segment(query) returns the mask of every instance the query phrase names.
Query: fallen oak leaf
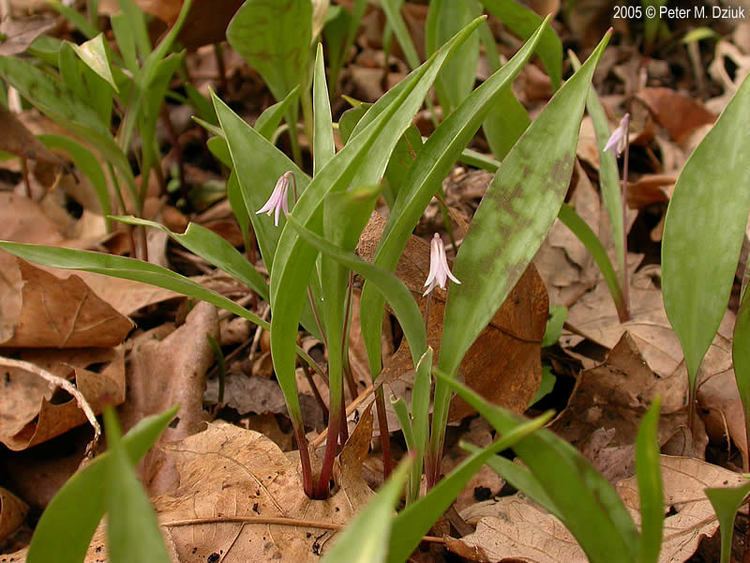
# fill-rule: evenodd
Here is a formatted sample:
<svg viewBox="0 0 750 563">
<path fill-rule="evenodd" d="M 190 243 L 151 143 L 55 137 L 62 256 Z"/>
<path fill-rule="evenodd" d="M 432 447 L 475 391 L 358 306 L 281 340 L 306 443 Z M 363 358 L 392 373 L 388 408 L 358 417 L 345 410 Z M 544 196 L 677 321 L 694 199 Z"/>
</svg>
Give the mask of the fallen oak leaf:
<svg viewBox="0 0 750 563">
<path fill-rule="evenodd" d="M 0 357 L 0 367 L 4 375 L 0 397 L 0 441 L 12 450 L 19 451 L 46 441 L 88 421 L 94 429 L 94 436 L 86 452 L 91 455 L 102 431 L 94 415 L 101 413 L 104 404 L 120 404 L 125 397 L 124 356 L 121 349 L 110 350 L 38 351 L 24 357 L 34 361 L 24 361 Z M 61 388 L 73 398 L 62 402 L 55 394 L 56 388 Z M 100 374 L 86 367 L 100 369 Z M 75 385 L 69 380 L 75 378 Z"/>
<path fill-rule="evenodd" d="M 658 123 L 667 130 L 671 138 L 681 144 L 694 130 L 704 125 L 709 125 L 715 123 L 716 115 L 708 110 L 700 103 L 670 88 L 656 87 L 654 88 L 643 88 L 635 95 L 644 102 Z"/>
<path fill-rule="evenodd" d="M 22 260 L 0 253 L 0 266 L 2 270 L 0 277 L 0 347 L 27 348 L 73 348 L 96 347 L 108 348 L 120 344 L 133 327 L 132 323 L 99 297 L 76 275 L 61 279 Z"/>
<path fill-rule="evenodd" d="M 36 16 L 20 19 L 4 18 L 0 23 L 0 56 L 10 56 L 22 53 L 33 43 L 36 38 L 53 29 L 57 24 L 57 18 L 45 16 Z"/>
</svg>

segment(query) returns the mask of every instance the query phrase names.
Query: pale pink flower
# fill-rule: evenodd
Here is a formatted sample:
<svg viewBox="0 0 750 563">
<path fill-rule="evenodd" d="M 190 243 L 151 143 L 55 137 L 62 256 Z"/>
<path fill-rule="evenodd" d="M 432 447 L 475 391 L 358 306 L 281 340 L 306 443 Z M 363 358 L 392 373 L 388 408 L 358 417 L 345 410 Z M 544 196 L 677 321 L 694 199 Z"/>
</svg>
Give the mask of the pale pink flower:
<svg viewBox="0 0 750 563">
<path fill-rule="evenodd" d="M 286 216 L 288 213 L 288 191 L 291 181 L 293 181 L 293 172 L 287 171 L 278 179 L 271 195 L 267 201 L 255 214 L 265 213 L 268 215 L 274 214 L 274 225 L 278 227 L 280 214 L 282 210 Z"/>
<path fill-rule="evenodd" d="M 458 284 L 462 284 L 451 272 L 447 260 L 444 244 L 439 235 L 436 232 L 431 242 L 430 267 L 428 276 L 424 285 L 428 288 L 423 292 L 423 297 L 432 292 L 437 285 L 442 289 L 446 289 L 447 280 L 449 279 Z"/>
<path fill-rule="evenodd" d="M 618 126 L 612 134 L 604 148 L 604 151 L 610 151 L 614 148 L 616 151 L 617 156 L 620 156 L 625 149 L 627 144 L 627 139 L 629 132 L 629 122 L 630 118 L 629 113 L 626 113 L 621 120 Z"/>
</svg>

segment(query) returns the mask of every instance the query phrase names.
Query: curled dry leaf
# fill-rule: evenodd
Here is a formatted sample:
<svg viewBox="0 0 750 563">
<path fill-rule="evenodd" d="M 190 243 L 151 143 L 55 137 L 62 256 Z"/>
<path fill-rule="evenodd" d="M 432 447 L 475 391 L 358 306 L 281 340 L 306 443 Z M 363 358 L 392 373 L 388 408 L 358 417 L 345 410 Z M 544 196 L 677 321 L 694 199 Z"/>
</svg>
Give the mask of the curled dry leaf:
<svg viewBox="0 0 750 563">
<path fill-rule="evenodd" d="M 20 499 L 4 488 L 0 487 L 0 544 L 15 531 L 23 522 L 29 507 Z"/>
<path fill-rule="evenodd" d="M 75 399 L 65 392 L 57 392 L 43 377 L 18 368 L 2 368 L 2 391 L 0 395 L 0 441 L 13 451 L 22 450 L 43 442 L 87 422 L 87 418 Z M 125 396 L 125 377 L 124 354 L 121 348 L 107 349 L 39 350 L 24 353 L 21 358 L 57 376 L 74 381 L 75 386 L 95 413 L 100 413 L 104 404 L 121 404 Z"/>
<path fill-rule="evenodd" d="M 483 331 L 467 353 L 461 366 L 461 373 L 466 383 L 488 400 L 516 412 L 523 412 L 538 389 L 541 379 L 540 349 L 548 315 L 548 299 L 544 284 L 533 265 L 528 268 L 503 304 L 487 304 L 499 309 L 489 326 Z M 423 285 L 429 270 L 429 243 L 418 237 L 411 236 L 397 267 L 396 274 L 415 295 L 424 313 L 426 309 L 426 299 L 422 297 Z M 444 291 L 436 289 L 433 294 L 428 325 L 428 344 L 433 347 L 438 355 L 446 295 Z M 385 364 L 383 378 L 391 383 L 414 370 L 405 340 L 396 352 Z M 364 231 L 359 243 L 358 252 L 365 260 L 371 260 L 385 224 L 380 215 L 374 214 Z M 473 412 L 462 400 L 454 400 L 451 409 L 451 420 L 458 420 Z"/>
<path fill-rule="evenodd" d="M 339 484 L 339 489 L 329 500 L 313 501 L 304 496 L 299 470 L 274 443 L 261 434 L 224 423 L 210 425 L 205 431 L 168 446 L 168 454 L 175 464 L 179 475 L 179 486 L 169 494 L 153 499 L 160 522 L 181 563 L 204 563 L 219 558 L 225 563 L 237 563 L 251 561 L 314 561 L 324 552 L 333 533 L 331 529 L 346 525 L 372 493 L 363 480 L 352 478 Z M 104 545 L 104 534 L 100 527 L 91 545 L 86 561 L 92 563 L 101 557 L 96 550 Z M 286 523 L 278 519 L 293 519 Z"/>
<path fill-rule="evenodd" d="M 656 396 L 661 397 L 662 405 L 659 426 L 659 442 L 662 446 L 671 439 L 686 432 L 687 426 L 687 413 L 684 407 L 689 384 L 683 373 L 675 372 L 665 378 L 655 374 L 644 360 L 634 338 L 626 331 L 602 364 L 581 372 L 565 411 L 553 422 L 552 428 L 557 434 L 579 448 L 611 482 L 633 474 L 634 444 L 640 420 Z"/>
<path fill-rule="evenodd" d="M 699 102 L 670 88 L 642 88 L 636 96 L 645 103 L 658 123 L 669 132 L 671 138 L 678 143 L 682 143 L 695 130 L 704 125 L 713 124 L 716 119 L 716 115 L 707 109 Z"/>
<path fill-rule="evenodd" d="M 474 505 L 461 513 L 466 521 L 478 525 L 474 533 L 459 539 L 449 541 L 447 545 L 450 550 L 477 561 L 504 561 L 519 560 L 537 563 L 555 563 L 562 561 L 573 563 L 585 563 L 587 558 L 574 539 L 560 521 L 521 494 Z M 693 458 L 660 456 L 666 509 L 664 540 L 659 560 L 662 563 L 675 563 L 687 560 L 696 550 L 702 538 L 712 536 L 718 530 L 718 523 L 712 507 L 704 493 L 706 487 L 728 487 L 744 482 L 741 475 Z M 621 481 L 615 487 L 635 520 L 639 519 L 639 505 L 636 479 L 632 477 Z"/>
<path fill-rule="evenodd" d="M 163 444 L 183 439 L 201 430 L 204 423 L 203 400 L 206 372 L 213 362 L 213 353 L 208 337 L 218 338 L 218 315 L 215 307 L 201 301 L 193 309 L 182 326 L 164 337 L 164 330 L 143 334 L 134 345 L 129 355 L 128 374 L 128 399 L 122 410 L 121 417 L 124 428 L 129 428 L 146 416 L 159 413 L 175 405 L 181 406 L 172 426 L 163 433 L 157 444 Z M 167 464 L 159 448 L 155 448 L 145 459 L 143 471 L 146 484 L 152 491 L 162 492 L 175 484 L 174 468 Z"/>
<path fill-rule="evenodd" d="M 61 279 L 22 260 L 2 254 L 0 260 L 2 271 L 0 278 L 0 347 L 45 348 L 110 347 L 121 344 L 133 326 L 130 320 L 120 314 L 107 303 L 101 299 L 76 275 Z"/>
<path fill-rule="evenodd" d="M 0 56 L 11 56 L 24 52 L 37 37 L 49 31 L 55 27 L 57 18 L 46 16 L 34 16 L 19 19 L 5 18 L 0 22 Z"/>
</svg>

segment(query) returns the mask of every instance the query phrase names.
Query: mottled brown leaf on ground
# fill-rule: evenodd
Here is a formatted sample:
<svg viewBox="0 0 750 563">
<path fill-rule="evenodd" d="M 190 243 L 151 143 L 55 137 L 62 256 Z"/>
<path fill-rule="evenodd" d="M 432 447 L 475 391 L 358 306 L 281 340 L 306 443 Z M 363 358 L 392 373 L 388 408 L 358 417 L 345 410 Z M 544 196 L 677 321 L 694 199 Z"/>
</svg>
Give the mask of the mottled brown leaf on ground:
<svg viewBox="0 0 750 563">
<path fill-rule="evenodd" d="M 47 381 L 34 374 L 15 368 L 3 368 L 2 391 L 0 395 L 0 441 L 13 451 L 22 450 L 43 442 L 87 422 L 87 418 L 74 399 L 64 392 L 52 389 Z M 37 350 L 24 353 L 22 358 L 58 376 L 74 381 L 75 385 L 96 413 L 100 413 L 104 404 L 121 404 L 125 397 L 125 381 L 124 354 L 121 348 L 108 349 Z"/>
<path fill-rule="evenodd" d="M 372 493 L 362 479 L 342 485 L 329 500 L 314 501 L 307 498 L 303 492 L 299 470 L 276 445 L 261 434 L 224 423 L 210 424 L 205 431 L 168 446 L 168 455 L 175 463 L 179 476 L 179 486 L 168 494 L 155 498 L 154 503 L 162 526 L 175 549 L 181 563 L 205 563 L 214 553 L 222 555 L 222 563 L 244 563 L 250 561 L 314 561 L 328 548 L 333 532 L 321 528 L 271 524 L 265 518 L 291 518 L 342 525 L 349 523 L 353 516 Z M 93 563 L 97 558 L 96 548 L 103 545 L 104 535 L 100 527 L 90 548 L 87 561 Z M 216 522 L 219 518 L 244 518 L 244 522 Z"/>
<path fill-rule="evenodd" d="M 277 382 L 264 377 L 254 376 L 249 376 L 239 373 L 229 373 L 226 378 L 224 393 L 224 405 L 236 410 L 240 415 L 253 414 L 287 414 L 283 394 Z M 205 395 L 205 402 L 214 404 L 218 402 L 218 391 L 219 383 L 217 378 L 208 382 Z"/>
<path fill-rule="evenodd" d="M 62 242 L 63 238 L 57 225 L 47 215 L 39 204 L 27 198 L 8 192 L 0 192 L 0 239 L 22 242 L 41 244 L 56 244 Z"/>
<path fill-rule="evenodd" d="M 107 303 L 101 299 L 76 275 L 61 279 L 22 260 L 3 254 L 0 258 L 0 265 L 5 266 L 0 277 L 0 308 L 3 314 L 0 320 L 0 346 L 32 348 L 53 347 L 57 348 L 110 347 L 121 344 L 133 326 L 130 320 L 120 314 Z"/>
<path fill-rule="evenodd" d="M 461 365 L 461 372 L 467 385 L 494 403 L 518 412 L 523 412 L 536 392 L 541 380 L 540 348 L 548 314 L 548 297 L 543 283 L 533 264 L 526 271 L 503 304 L 487 305 L 499 309 L 489 326 L 483 331 L 467 353 Z M 423 285 L 429 269 L 429 243 L 413 235 L 409 240 L 395 272 L 417 299 L 423 312 L 426 308 L 426 299 L 422 297 Z M 433 293 L 428 326 L 428 341 L 438 356 L 446 294 L 437 288 Z M 385 224 L 380 215 L 374 214 L 360 239 L 358 252 L 365 260 L 371 260 Z M 413 370 L 406 345 L 403 341 L 395 355 L 385 362 L 384 375 L 387 381 L 394 381 Z M 451 409 L 451 420 L 458 420 L 473 412 L 462 400 L 454 400 Z"/>
<path fill-rule="evenodd" d="M 552 429 L 560 436 L 580 449 L 606 477 L 613 482 L 633 474 L 634 451 L 633 446 L 641 419 L 656 396 L 661 397 L 662 404 L 659 428 L 659 442 L 662 446 L 677 434 L 686 432 L 687 426 L 686 398 L 688 389 L 688 382 L 684 374 L 677 372 L 665 377 L 655 374 L 642 357 L 637 342 L 629 332 L 625 332 L 619 341 L 612 349 L 603 363 L 580 374 L 566 408 L 552 425 Z"/>
<path fill-rule="evenodd" d="M 141 335 L 131 351 L 128 360 L 128 399 L 121 411 L 121 417 L 124 428 L 129 428 L 146 416 L 159 413 L 175 405 L 181 405 L 174 424 L 163 433 L 157 444 L 164 444 L 185 438 L 201 430 L 204 425 L 203 397 L 206 373 L 214 359 L 208 336 L 218 337 L 218 315 L 214 306 L 200 301 L 191 311 L 184 324 L 162 339 L 153 338 L 154 332 Z M 172 487 L 175 477 L 174 468 L 167 464 L 163 454 L 157 446 L 145 459 L 143 472 L 145 482 L 152 492 L 162 492 Z"/>
<path fill-rule="evenodd" d="M 28 510 L 28 506 L 24 502 L 9 491 L 0 486 L 0 544 L 15 531 L 23 522 Z"/>
<path fill-rule="evenodd" d="M 25 51 L 37 37 L 51 30 L 56 26 L 57 18 L 48 16 L 33 16 L 20 19 L 4 18 L 0 23 L 0 56 L 9 56 L 16 55 Z"/>
<path fill-rule="evenodd" d="M 584 563 L 587 559 L 575 540 L 559 520 L 520 494 L 476 504 L 460 513 L 467 522 L 477 526 L 475 533 L 447 543 L 450 550 L 465 555 L 475 553 L 477 561 L 504 561 L 519 560 L 537 563 L 555 563 L 559 562 Z M 741 475 L 693 458 L 665 456 L 661 455 L 661 463 L 666 513 L 664 539 L 659 562 L 674 563 L 685 561 L 694 553 L 703 537 L 712 536 L 719 528 L 713 509 L 704 493 L 705 487 L 728 487 L 744 482 Z M 618 482 L 616 488 L 632 516 L 639 523 L 639 505 L 636 479 L 632 477 Z"/>
<path fill-rule="evenodd" d="M 703 104 L 670 88 L 655 87 L 657 88 L 642 88 L 637 95 L 649 108 L 657 122 L 668 131 L 672 139 L 679 143 L 683 142 L 694 130 L 704 125 L 713 123 L 716 119 L 716 115 L 705 108 Z"/>
</svg>

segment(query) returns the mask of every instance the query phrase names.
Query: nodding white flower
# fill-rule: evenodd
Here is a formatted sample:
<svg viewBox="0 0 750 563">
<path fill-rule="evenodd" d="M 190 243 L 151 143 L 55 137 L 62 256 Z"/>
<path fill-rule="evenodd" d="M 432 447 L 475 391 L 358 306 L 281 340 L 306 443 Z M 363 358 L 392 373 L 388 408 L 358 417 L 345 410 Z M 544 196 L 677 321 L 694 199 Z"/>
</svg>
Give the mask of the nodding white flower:
<svg viewBox="0 0 750 563">
<path fill-rule="evenodd" d="M 447 260 L 444 243 L 436 232 L 431 242 L 430 269 L 424 286 L 428 287 L 422 295 L 425 296 L 433 291 L 437 285 L 442 289 L 446 289 L 447 280 L 449 279 L 458 284 L 462 284 L 451 272 Z"/>
<path fill-rule="evenodd" d="M 612 134 L 604 148 L 604 151 L 610 151 L 614 148 L 616 151 L 617 156 L 620 156 L 626 147 L 629 130 L 629 122 L 630 118 L 629 113 L 626 113 L 621 120 L 618 126 Z"/>
<path fill-rule="evenodd" d="M 280 214 L 282 210 L 286 216 L 288 213 L 288 191 L 291 181 L 293 181 L 293 171 L 287 171 L 278 179 L 271 195 L 264 205 L 255 213 L 258 214 L 266 213 L 268 215 L 274 214 L 274 225 L 278 226 Z"/>
</svg>

